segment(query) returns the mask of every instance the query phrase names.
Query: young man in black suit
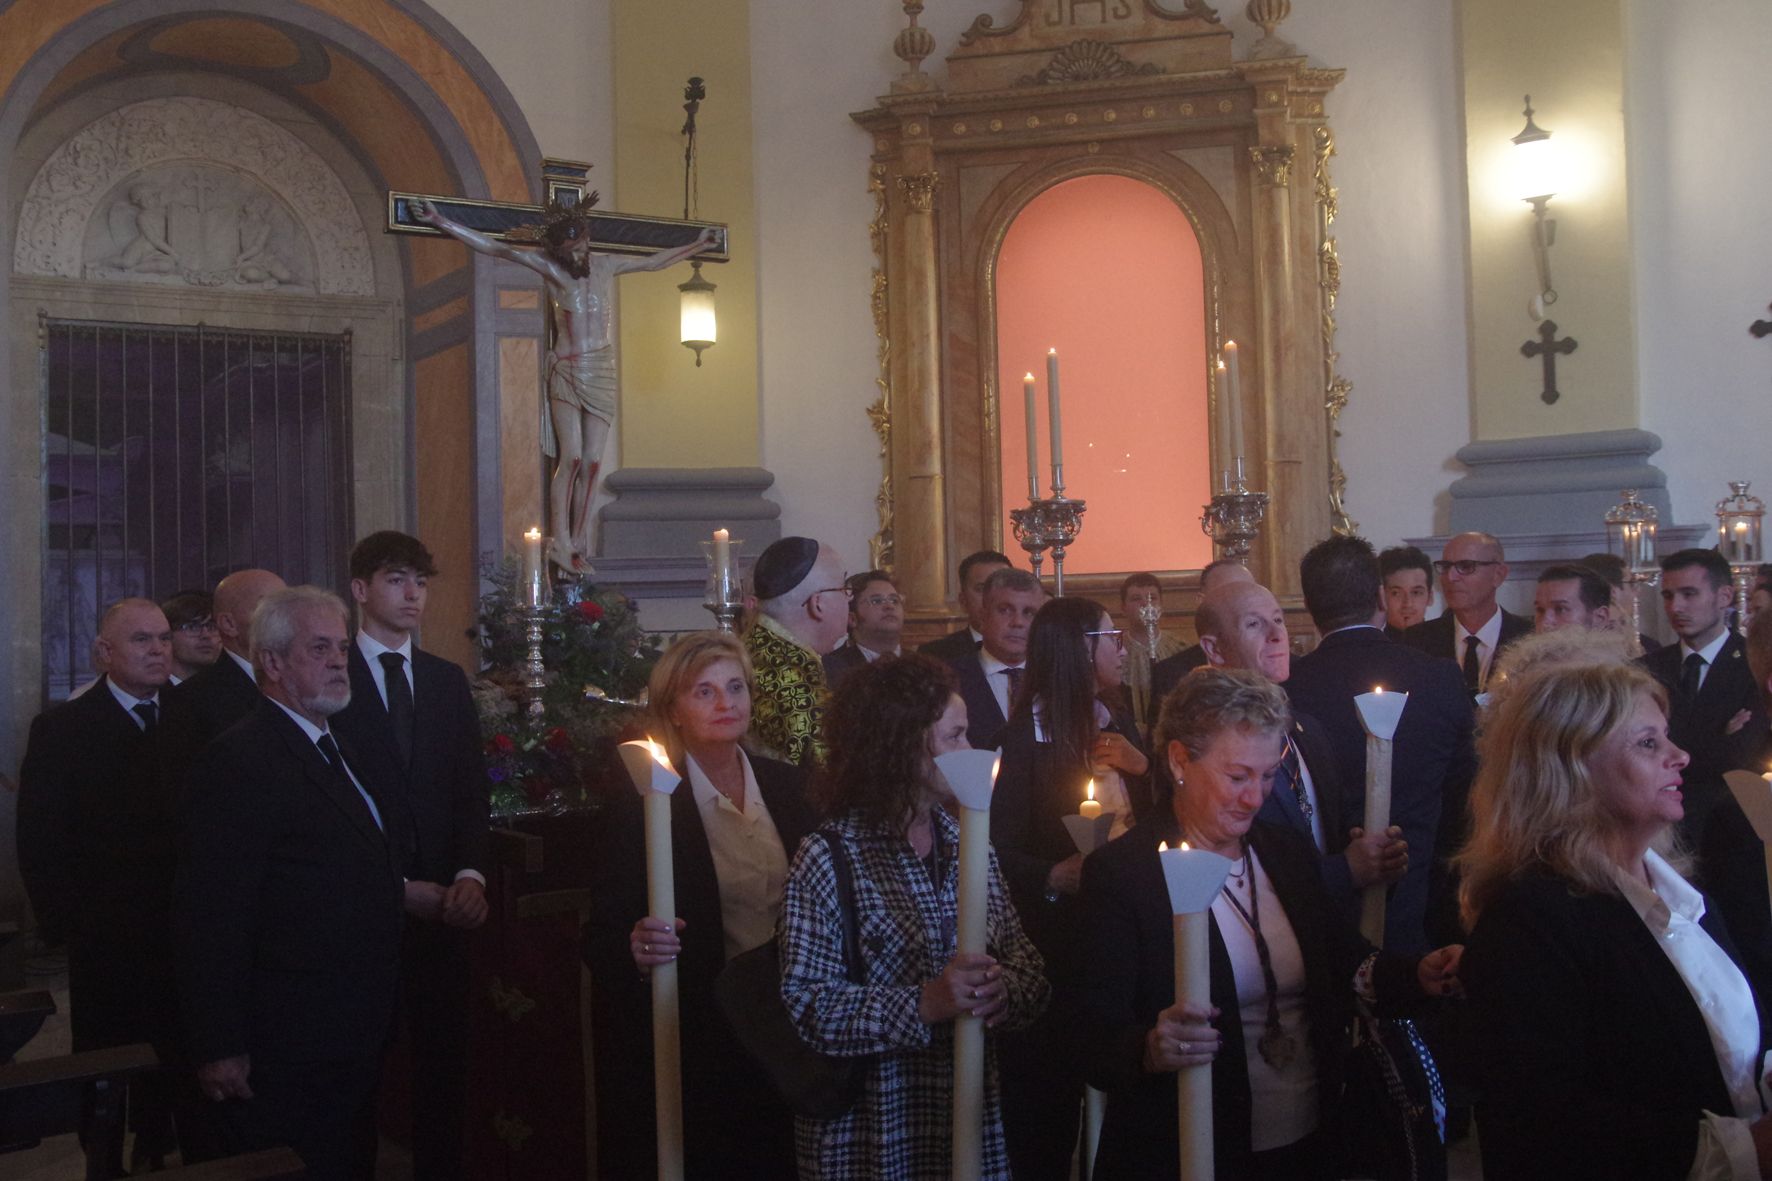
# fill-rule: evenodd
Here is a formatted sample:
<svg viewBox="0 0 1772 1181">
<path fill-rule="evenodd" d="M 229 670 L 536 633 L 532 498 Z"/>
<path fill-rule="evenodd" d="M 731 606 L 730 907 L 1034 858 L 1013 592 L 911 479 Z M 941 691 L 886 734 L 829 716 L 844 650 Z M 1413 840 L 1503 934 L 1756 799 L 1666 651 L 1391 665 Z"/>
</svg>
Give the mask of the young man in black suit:
<svg viewBox="0 0 1772 1181">
<path fill-rule="evenodd" d="M 967 626 L 922 645 L 918 651 L 950 664 L 977 651 L 983 640 L 984 607 L 983 596 L 985 582 L 996 570 L 1012 567 L 1009 557 L 997 551 L 976 551 L 960 562 L 958 600 L 961 607 L 967 614 Z"/>
<path fill-rule="evenodd" d="M 264 695 L 253 713 L 205 747 L 191 770 L 174 915 L 182 1013 L 199 1087 L 211 1103 L 228 1153 L 290 1145 L 315 1178 L 370 1178 L 375 1157 L 374 1096 L 396 1002 L 403 907 L 439 913 L 441 887 L 404 879 L 412 851 L 412 826 L 397 790 L 375 780 L 376 761 L 336 737 L 328 723 L 349 701 L 347 612 L 337 596 L 314 587 L 295 587 L 267 595 L 253 617 L 252 648 Z"/>
<path fill-rule="evenodd" d="M 1409 628 L 1403 642 L 1432 656 L 1453 660 L 1460 666 L 1466 690 L 1474 698 L 1485 691 L 1496 657 L 1513 641 L 1532 632 L 1532 621 L 1509 613 L 1497 603 L 1497 594 L 1509 571 L 1501 541 L 1487 533 L 1467 532 L 1453 536 L 1444 547 L 1442 559 L 1434 563 L 1446 607 L 1440 616 Z"/>
<path fill-rule="evenodd" d="M 1457 931 L 1455 885 L 1445 863 L 1463 841 L 1465 808 L 1474 767 L 1474 710 L 1457 666 L 1388 640 L 1383 634 L 1384 606 L 1376 556 L 1365 539 L 1336 537 L 1313 546 L 1300 564 L 1304 600 L 1322 638 L 1317 650 L 1292 662 L 1285 688 L 1295 707 L 1317 719 L 1327 729 L 1345 793 L 1344 815 L 1364 816 L 1365 736 L 1353 699 L 1378 687 L 1410 694 L 1395 738 L 1391 822 L 1402 829 L 1409 857 L 1409 868 L 1389 893 L 1384 946 L 1389 950 L 1419 952 L 1449 941 Z"/>
<path fill-rule="evenodd" d="M 266 569 L 247 569 L 225 576 L 213 593 L 213 618 L 221 639 L 222 653 L 168 695 L 176 699 L 184 717 L 177 734 L 168 736 L 179 748 L 177 757 L 182 763 L 195 757 L 206 743 L 257 709 L 260 694 L 250 656 L 250 626 L 253 613 L 264 596 L 285 588 L 284 579 Z"/>
<path fill-rule="evenodd" d="M 488 798 L 478 719 L 465 674 L 456 664 L 416 648 L 414 637 L 422 621 L 430 579 L 437 574 L 431 553 L 416 537 L 385 530 L 362 539 L 350 554 L 351 591 L 358 609 L 358 630 L 349 652 L 351 702 L 332 719 L 334 729 L 367 757 L 380 760 L 387 782 L 399 784 L 416 829 L 416 858 L 408 876 L 437 894 L 440 920 L 407 920 L 402 956 L 403 1013 L 411 1044 L 414 1172 L 427 1181 L 459 1176 L 462 1152 L 468 1042 L 469 930 L 482 924 L 489 912 L 484 892 L 488 860 Z"/>
<path fill-rule="evenodd" d="M 143 598 L 117 601 L 103 614 L 95 647 L 103 674 L 92 690 L 44 712 L 33 721 L 20 774 L 17 820 L 18 865 L 45 943 L 67 942 L 72 1049 L 79 1052 L 141 1042 L 153 1044 L 168 1069 L 130 1084 L 130 1104 L 138 1159 L 147 1164 L 170 1152 L 177 1047 L 170 909 L 176 858 L 175 797 L 160 752 L 172 648 L 171 629 L 160 607 Z M 121 1170 L 121 1143 L 87 1146 L 87 1151 L 105 1153 L 113 1170 Z"/>
<path fill-rule="evenodd" d="M 1414 546 L 1398 546 L 1385 549 L 1378 555 L 1386 608 L 1385 632 L 1391 639 L 1400 641 L 1407 630 L 1425 621 L 1433 596 L 1433 563 L 1425 552 Z"/>
<path fill-rule="evenodd" d="M 1728 610 L 1733 600 L 1732 572 L 1726 560 L 1713 549 L 1683 549 L 1663 559 L 1660 589 L 1664 610 L 1678 641 L 1642 657 L 1642 663 L 1669 691 L 1669 739 L 1690 755 L 1683 785 L 1685 816 L 1679 827 L 1693 845 L 1701 842 L 1710 812 L 1728 792 L 1721 777 L 1731 769 L 1765 770 L 1767 723 L 1742 640 L 1727 626 Z"/>
<path fill-rule="evenodd" d="M 990 575 L 984 587 L 983 639 L 979 648 L 949 661 L 957 675 L 960 693 L 968 712 L 968 744 L 977 749 L 988 749 L 1006 724 L 1026 659 L 1029 633 L 1033 617 L 1045 601 L 1045 591 L 1032 573 L 1002 566 Z"/>
<path fill-rule="evenodd" d="M 901 653 L 900 642 L 904 622 L 903 601 L 890 574 L 874 568 L 852 576 L 847 581 L 849 600 L 847 641 L 821 657 L 827 687 L 834 692 L 843 678 L 851 672 L 884 656 L 897 656 Z"/>
</svg>

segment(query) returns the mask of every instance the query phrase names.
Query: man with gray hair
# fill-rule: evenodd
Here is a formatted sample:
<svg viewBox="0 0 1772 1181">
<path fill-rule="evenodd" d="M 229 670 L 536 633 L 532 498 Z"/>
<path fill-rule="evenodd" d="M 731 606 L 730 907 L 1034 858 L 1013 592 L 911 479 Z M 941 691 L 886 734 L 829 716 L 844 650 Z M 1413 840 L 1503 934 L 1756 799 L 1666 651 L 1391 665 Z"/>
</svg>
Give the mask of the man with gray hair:
<svg viewBox="0 0 1772 1181">
<path fill-rule="evenodd" d="M 1458 662 L 1468 693 L 1474 698 L 1485 690 L 1496 656 L 1515 640 L 1533 632 L 1532 621 L 1513 615 L 1498 605 L 1497 594 L 1509 571 L 1501 541 L 1491 534 L 1473 531 L 1457 534 L 1448 540 L 1441 560 L 1434 562 L 1446 608 L 1440 616 L 1407 629 L 1402 642 L 1430 655 Z"/>
<path fill-rule="evenodd" d="M 211 1102 L 229 1154 L 288 1144 L 316 1177 L 370 1176 L 375 1155 L 374 1098 L 396 999 L 403 905 L 422 911 L 436 883 L 419 883 L 417 895 L 402 880 L 411 853 L 410 822 L 397 794 L 372 781 L 360 759 L 332 733 L 328 720 L 349 703 L 347 611 L 336 594 L 305 585 L 273 592 L 263 599 L 252 618 L 251 650 L 263 695 L 253 713 L 210 743 L 197 758 L 188 778 L 184 847 L 175 910 L 182 1012 L 199 1088 Z"/>
<path fill-rule="evenodd" d="M 820 727 L 829 694 L 821 658 L 836 647 L 846 632 L 850 592 L 847 573 L 836 550 L 813 539 L 793 536 L 779 539 L 761 552 L 751 574 L 760 613 L 743 640 L 753 664 L 755 683 L 748 747 L 755 753 L 799 765 L 821 762 L 826 752 Z"/>
<path fill-rule="evenodd" d="M 1003 566 L 990 573 L 982 589 L 982 641 L 977 651 L 951 659 L 968 713 L 968 744 L 977 749 L 990 749 L 1012 711 L 1024 671 L 1032 620 L 1046 599 L 1043 586 L 1032 572 Z"/>
</svg>

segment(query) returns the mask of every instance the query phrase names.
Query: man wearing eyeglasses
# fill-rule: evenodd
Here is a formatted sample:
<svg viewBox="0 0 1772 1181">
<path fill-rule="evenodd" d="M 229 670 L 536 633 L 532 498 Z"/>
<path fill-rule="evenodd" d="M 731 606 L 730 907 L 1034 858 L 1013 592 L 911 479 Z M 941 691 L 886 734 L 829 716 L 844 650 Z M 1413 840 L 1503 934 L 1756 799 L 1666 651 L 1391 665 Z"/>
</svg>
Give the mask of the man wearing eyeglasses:
<svg viewBox="0 0 1772 1181">
<path fill-rule="evenodd" d="M 1496 537 L 1482 532 L 1465 532 L 1452 537 L 1445 546 L 1441 560 L 1434 562 L 1446 608 L 1439 617 L 1416 625 L 1403 634 L 1405 643 L 1430 655 L 1450 659 L 1461 666 L 1466 690 L 1473 698 L 1484 692 L 1497 655 L 1515 640 L 1533 632 L 1533 621 L 1509 613 L 1497 603 L 1497 590 L 1507 579 L 1508 567 L 1502 545 Z"/>
<path fill-rule="evenodd" d="M 213 599 L 209 593 L 201 590 L 185 590 L 177 593 L 160 603 L 172 630 L 170 684 L 177 685 L 193 676 L 200 668 L 213 664 L 221 656 L 221 637 L 213 616 Z"/>
<path fill-rule="evenodd" d="M 827 685 L 834 691 L 845 675 L 885 656 L 898 656 L 901 652 L 901 638 L 904 621 L 903 600 L 889 574 L 875 568 L 853 576 L 846 581 L 849 593 L 848 640 L 822 657 Z"/>
<path fill-rule="evenodd" d="M 822 720 L 829 693 L 821 658 L 838 646 L 848 624 L 850 588 L 840 556 L 829 547 L 807 537 L 784 537 L 769 545 L 758 558 L 752 572 L 752 588 L 758 600 L 758 617 L 743 639 L 755 672 L 752 718 L 747 744 L 751 752 L 799 765 L 810 765 L 823 760 Z"/>
</svg>

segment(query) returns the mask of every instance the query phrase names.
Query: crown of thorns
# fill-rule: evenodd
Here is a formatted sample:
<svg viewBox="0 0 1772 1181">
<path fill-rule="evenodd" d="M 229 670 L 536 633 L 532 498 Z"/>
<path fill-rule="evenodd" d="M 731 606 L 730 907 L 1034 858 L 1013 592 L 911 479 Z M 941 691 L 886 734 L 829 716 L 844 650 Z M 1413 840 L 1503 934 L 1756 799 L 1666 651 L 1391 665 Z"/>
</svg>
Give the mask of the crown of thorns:
<svg viewBox="0 0 1772 1181">
<path fill-rule="evenodd" d="M 512 230 L 506 235 L 508 239 L 521 242 L 542 242 L 548 239 L 556 228 L 574 222 L 588 222 L 601 195 L 596 191 L 591 191 L 576 203 L 551 202 L 544 208 L 541 222 Z"/>
</svg>

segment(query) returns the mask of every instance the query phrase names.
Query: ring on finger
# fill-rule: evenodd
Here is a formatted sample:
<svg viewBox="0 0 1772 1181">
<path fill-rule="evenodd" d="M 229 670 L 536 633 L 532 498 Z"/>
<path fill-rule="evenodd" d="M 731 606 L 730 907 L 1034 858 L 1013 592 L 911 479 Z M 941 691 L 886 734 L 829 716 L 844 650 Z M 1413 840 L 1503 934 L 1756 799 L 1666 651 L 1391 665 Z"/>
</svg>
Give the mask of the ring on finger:
<svg viewBox="0 0 1772 1181">
<path fill-rule="evenodd" d="M 1177 1041 L 1177 1047 L 1178 1053 L 1185 1055 L 1190 1052 L 1190 1043 L 1183 1041 Z"/>
<path fill-rule="evenodd" d="M 642 942 L 642 950 L 644 954 L 652 954 L 652 944 L 649 942 Z"/>
</svg>

